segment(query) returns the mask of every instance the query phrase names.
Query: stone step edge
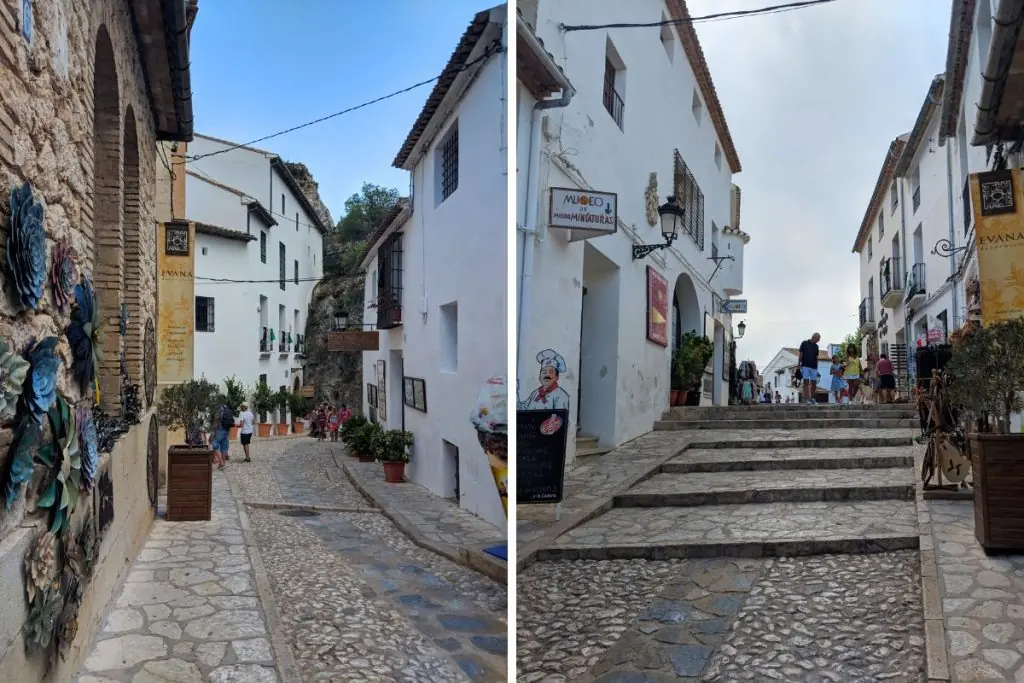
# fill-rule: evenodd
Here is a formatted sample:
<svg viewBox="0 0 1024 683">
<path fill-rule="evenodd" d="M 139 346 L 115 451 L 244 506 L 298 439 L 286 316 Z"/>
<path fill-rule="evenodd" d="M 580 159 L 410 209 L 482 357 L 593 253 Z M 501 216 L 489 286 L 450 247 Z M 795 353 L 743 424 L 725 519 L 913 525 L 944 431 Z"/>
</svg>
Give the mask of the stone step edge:
<svg viewBox="0 0 1024 683">
<path fill-rule="evenodd" d="M 714 461 L 696 461 L 674 460 L 664 464 L 661 469 L 662 474 L 706 474 L 711 473 L 816 470 L 871 469 L 909 468 L 914 466 L 913 454 L 902 455 L 860 456 L 817 456 L 808 458 L 738 459 Z"/>
<path fill-rule="evenodd" d="M 612 501 L 615 508 L 642 508 L 695 507 L 715 505 L 738 505 L 782 503 L 847 502 L 859 502 L 889 500 L 913 501 L 916 493 L 914 481 L 906 484 L 880 485 L 800 486 L 777 488 L 713 489 L 697 492 L 628 492 L 616 495 Z"/>
<path fill-rule="evenodd" d="M 737 558 L 782 557 L 839 554 L 870 554 L 919 549 L 921 538 L 917 535 L 879 535 L 867 537 L 851 537 L 827 539 L 731 542 L 693 542 L 653 544 L 619 544 L 603 546 L 550 546 L 539 549 L 534 556 L 537 561 L 582 560 L 627 560 L 634 559 L 659 560 L 731 557 Z"/>
<path fill-rule="evenodd" d="M 865 419 L 882 420 L 905 419 L 919 419 L 919 414 L 915 411 L 898 412 L 894 411 L 879 412 L 838 410 L 824 410 L 822 411 L 794 411 L 793 414 L 781 413 L 776 416 L 769 417 L 765 415 L 753 417 L 748 413 L 704 415 L 678 414 L 667 413 L 663 414 L 660 421 L 671 422 L 704 423 L 715 423 L 725 421 L 736 421 L 754 419 L 760 422 L 786 421 L 812 419 L 816 420 L 831 419 Z"/>
<path fill-rule="evenodd" d="M 913 446 L 913 436 L 897 437 L 858 437 L 777 439 L 770 438 L 732 439 L 705 442 L 701 441 L 691 442 L 686 450 L 696 449 L 707 450 L 732 449 L 754 449 L 781 450 L 815 448 L 867 448 Z"/>
<path fill-rule="evenodd" d="M 857 429 L 909 429 L 919 426 L 919 419 L 889 419 L 834 418 L 836 419 L 805 419 L 768 421 L 756 420 L 686 421 L 659 421 L 654 424 L 654 431 L 683 431 L 777 429 L 795 430 L 848 428 Z"/>
</svg>

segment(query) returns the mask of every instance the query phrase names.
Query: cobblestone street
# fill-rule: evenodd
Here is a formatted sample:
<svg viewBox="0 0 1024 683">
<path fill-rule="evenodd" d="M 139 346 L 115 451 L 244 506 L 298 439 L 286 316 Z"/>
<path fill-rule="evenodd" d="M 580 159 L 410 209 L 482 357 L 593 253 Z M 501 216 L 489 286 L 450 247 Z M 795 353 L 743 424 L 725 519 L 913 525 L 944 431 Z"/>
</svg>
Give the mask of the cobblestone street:
<svg viewBox="0 0 1024 683">
<path fill-rule="evenodd" d="M 157 522 L 77 683 L 300 683 L 332 681 L 421 682 L 503 681 L 507 679 L 507 591 L 502 584 L 418 546 L 353 487 L 331 453 L 331 445 L 299 438 L 255 441 L 252 462 L 245 464 L 240 446 L 233 444 L 227 473 L 215 472 L 215 519 L 207 524 Z M 460 514 L 444 515 L 449 504 L 419 492 L 413 503 L 420 518 L 445 519 L 447 533 L 458 534 Z M 246 549 L 246 532 L 255 546 L 256 568 Z M 246 516 L 239 516 L 232 491 L 245 502 Z M 466 534 L 482 534 L 487 530 L 477 526 Z M 403 505 L 397 496 L 388 504 Z M 500 531 L 490 528 L 491 540 Z"/>
</svg>

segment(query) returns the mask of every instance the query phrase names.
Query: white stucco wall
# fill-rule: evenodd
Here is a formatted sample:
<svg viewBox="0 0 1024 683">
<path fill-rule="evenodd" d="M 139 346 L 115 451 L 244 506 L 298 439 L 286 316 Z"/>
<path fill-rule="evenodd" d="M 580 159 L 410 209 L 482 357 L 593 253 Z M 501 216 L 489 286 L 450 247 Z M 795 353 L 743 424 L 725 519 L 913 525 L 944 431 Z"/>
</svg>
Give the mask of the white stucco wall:
<svg viewBox="0 0 1024 683">
<path fill-rule="evenodd" d="M 785 350 L 780 350 L 762 372 L 765 382 L 771 386 L 774 391 L 779 393 L 784 404 L 787 398 L 797 402 L 800 398 L 799 390 L 792 386 L 793 378 L 793 367 L 798 364 L 797 356 Z M 776 372 L 782 370 L 781 375 Z"/>
<path fill-rule="evenodd" d="M 291 391 L 297 375 L 302 385 L 301 361 L 294 352 L 295 334 L 304 334 L 311 294 L 317 278 L 322 277 L 323 240 L 313 221 L 270 163 L 271 155 L 245 149 L 237 149 L 194 162 L 194 168 L 202 177 L 186 177 L 186 215 L 188 219 L 254 235 L 255 241 L 241 242 L 201 233 L 196 240 L 196 295 L 215 298 L 215 332 L 195 332 L 195 375 L 219 382 L 233 375 L 251 389 L 263 373 L 272 391 L 285 384 Z M 247 194 L 272 212 L 279 225 L 268 228 L 249 212 L 237 195 L 212 185 L 203 178 L 211 179 Z M 277 340 L 269 353 L 260 353 L 261 315 L 259 308 L 261 295 L 267 298 L 266 325 L 275 330 Z M 226 148 L 226 144 L 198 136 L 188 149 L 191 156 Z M 293 344 L 287 353 L 279 352 L 277 344 L 281 339 L 279 313 L 282 304 L 286 310 L 284 332 L 292 331 Z M 279 244 L 286 245 L 286 278 L 284 291 L 279 286 Z M 267 263 L 261 262 L 260 231 L 267 232 Z M 294 283 L 294 261 L 299 261 L 299 284 Z M 296 328 L 294 311 L 299 310 L 299 324 Z M 210 278 L 236 282 L 211 282 Z M 283 214 L 281 195 L 285 194 Z"/>
<path fill-rule="evenodd" d="M 652 266 L 669 281 L 670 297 L 681 275 L 692 280 L 695 292 L 681 302 L 686 328 L 703 332 L 703 312 L 712 310 L 712 290 L 725 299 L 721 281 L 705 282 L 715 268 L 710 259 L 713 223 L 720 229 L 730 223 L 731 174 L 723 153 L 720 168 L 715 159 L 715 144 L 721 145 L 703 103 L 699 122 L 691 112 L 696 82 L 677 36 L 673 36 L 671 59 L 655 28 L 562 33 L 559 24 L 661 21 L 667 10 L 662 1 L 593 4 L 582 0 L 540 3 L 536 32 L 577 91 L 568 107 L 547 112 L 542 144 L 539 215 L 528 215 L 525 196 L 533 99 L 520 87 L 518 118 L 518 223 L 540 225 L 535 252 L 532 301 L 520 302 L 520 314 L 529 317 L 527 336 L 520 341 L 519 396 L 524 400 L 538 385 L 537 353 L 552 348 L 564 358 L 566 369 L 558 383 L 571 395 L 570 434 L 575 433 L 578 415 L 584 432 L 610 448 L 648 432 L 668 406 L 670 350 L 646 340 L 647 266 Z M 705 195 L 705 245 L 702 253 L 685 233 L 671 248 L 635 262 L 630 255 L 633 243 L 661 243 L 660 225 L 650 226 L 646 220 L 645 193 L 650 173 L 657 173 L 659 204 L 673 191 L 673 150 L 678 148 Z M 547 228 L 549 187 L 566 187 L 618 193 L 618 233 L 570 243 L 566 230 Z M 619 87 L 625 103 L 624 124 L 621 131 L 602 103 L 605 56 L 609 40 L 625 66 L 625 83 Z M 730 316 L 719 315 L 726 332 L 719 337 L 714 367 L 717 403 L 729 401 L 721 359 L 732 332 Z M 517 253 L 522 264 L 523 236 L 520 232 Z M 570 438 L 568 460 L 572 461 L 576 452 Z M 587 289 L 586 313 L 583 302 L 583 287 Z"/>
<path fill-rule="evenodd" d="M 504 118 L 506 52 L 491 58 L 459 102 L 413 172 L 414 200 L 412 215 L 399 229 L 403 234 L 403 326 L 380 333 L 380 351 L 363 353 L 364 383 L 376 383 L 374 367 L 378 358 L 385 358 L 388 387 L 386 424 L 390 429 L 403 427 L 413 433 L 415 441 L 407 476 L 442 497 L 454 496 L 456 475 L 452 447 L 458 447 L 460 506 L 503 528 L 507 523 L 486 456 L 469 419 L 479 391 L 491 377 L 507 375 L 507 154 L 499 123 Z M 453 125 L 459 126 L 459 187 L 439 205 L 435 191 L 438 173 L 436 149 Z M 404 375 L 426 380 L 427 413 L 402 405 L 402 377 L 395 365 L 400 354 Z M 449 372 L 442 361 L 449 346 L 442 338 L 442 306 L 457 306 L 457 367 Z M 367 265 L 366 305 L 372 304 L 376 259 Z M 376 315 L 375 309 L 367 308 L 368 320 Z"/>
</svg>

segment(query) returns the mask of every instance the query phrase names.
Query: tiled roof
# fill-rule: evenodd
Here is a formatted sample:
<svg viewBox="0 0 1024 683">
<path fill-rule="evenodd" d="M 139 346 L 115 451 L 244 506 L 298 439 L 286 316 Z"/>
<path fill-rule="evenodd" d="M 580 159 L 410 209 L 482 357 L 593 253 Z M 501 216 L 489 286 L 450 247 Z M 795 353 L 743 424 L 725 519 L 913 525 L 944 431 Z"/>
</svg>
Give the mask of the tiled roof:
<svg viewBox="0 0 1024 683">
<path fill-rule="evenodd" d="M 536 33 L 535 28 L 525 18 L 521 9 L 517 7 L 517 77 L 537 99 L 542 99 L 553 93 L 558 92 L 562 87 L 550 73 L 554 69 L 568 82 L 563 69 L 555 60 L 553 55 L 545 49 L 543 40 Z M 537 52 L 532 45 L 533 40 L 541 49 L 542 54 Z M 525 30 L 529 36 L 522 35 Z"/>
<path fill-rule="evenodd" d="M 243 200 L 243 203 L 247 205 L 250 212 L 254 213 L 269 226 L 276 226 L 278 224 L 269 211 L 256 199 L 248 195 L 243 191 L 200 174 L 193 171 L 186 171 L 186 175 L 201 181 L 237 196 Z"/>
<path fill-rule="evenodd" d="M 940 135 L 947 138 L 955 135 L 960 113 L 963 87 L 973 29 L 973 20 L 976 0 L 953 0 L 952 6 L 946 64 L 945 78 L 949 85 L 944 96 L 941 110 Z"/>
<path fill-rule="evenodd" d="M 377 226 L 368 238 L 366 245 L 359 258 L 359 263 L 362 263 L 375 248 L 381 239 L 391 226 L 409 205 L 408 198 L 400 198 L 392 209 Z"/>
<path fill-rule="evenodd" d="M 256 236 L 240 231 L 200 222 L 193 221 L 195 224 L 195 231 L 200 234 L 205 234 L 222 238 L 244 242 L 256 241 Z"/>
<path fill-rule="evenodd" d="M 435 115 L 457 77 L 461 72 L 490 22 L 492 9 L 487 9 L 476 14 L 469 25 L 430 94 L 422 110 L 392 164 L 396 168 L 403 168 L 421 137 Z"/>
<path fill-rule="evenodd" d="M 891 141 L 885 160 L 880 171 L 866 211 L 854 242 L 852 252 L 857 253 L 861 247 L 865 237 L 869 234 L 879 212 L 887 190 L 894 176 L 895 169 L 905 145 L 904 136 Z"/>
<path fill-rule="evenodd" d="M 680 22 L 675 25 L 689 62 L 695 74 L 709 116 L 715 128 L 732 173 L 738 173 L 742 170 L 739 158 L 725 118 L 724 112 L 712 79 L 709 68 L 693 24 L 690 20 L 690 14 L 685 0 L 667 0 L 671 18 Z"/>
<path fill-rule="evenodd" d="M 896 168 L 895 173 L 897 177 L 903 177 L 907 172 L 928 129 L 932 116 L 941 104 L 944 87 L 944 75 L 937 75 L 932 81 L 919 113 Z"/>
</svg>

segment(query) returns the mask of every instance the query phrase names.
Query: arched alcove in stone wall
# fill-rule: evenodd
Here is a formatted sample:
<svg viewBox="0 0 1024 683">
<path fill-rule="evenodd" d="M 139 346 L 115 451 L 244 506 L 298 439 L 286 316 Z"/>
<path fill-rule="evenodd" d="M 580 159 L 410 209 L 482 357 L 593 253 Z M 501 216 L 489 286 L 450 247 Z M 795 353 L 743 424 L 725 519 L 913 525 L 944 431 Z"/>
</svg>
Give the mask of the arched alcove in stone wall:
<svg viewBox="0 0 1024 683">
<path fill-rule="evenodd" d="M 124 256 L 122 300 L 128 307 L 128 325 L 123 341 L 129 377 L 132 383 L 141 384 L 142 342 L 142 328 L 144 324 L 141 256 L 143 252 L 140 206 L 140 154 L 136 119 L 133 108 L 129 105 L 126 109 L 124 119 L 123 154 L 123 236 Z"/>
</svg>

